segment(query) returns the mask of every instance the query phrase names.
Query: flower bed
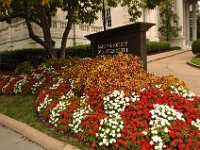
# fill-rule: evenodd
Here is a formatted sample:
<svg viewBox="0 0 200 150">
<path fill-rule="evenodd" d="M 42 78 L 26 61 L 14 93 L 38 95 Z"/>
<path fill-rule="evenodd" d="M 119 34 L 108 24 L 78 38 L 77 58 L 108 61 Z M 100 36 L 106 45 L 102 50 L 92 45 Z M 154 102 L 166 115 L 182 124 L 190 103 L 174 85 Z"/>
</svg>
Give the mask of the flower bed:
<svg viewBox="0 0 200 150">
<path fill-rule="evenodd" d="M 107 58 L 85 59 L 78 65 L 65 69 L 61 76 L 61 72 L 38 70 L 25 77 L 20 76 L 12 79 L 8 77 L 1 77 L 0 84 L 2 94 L 6 94 L 7 89 L 12 90 L 8 94 L 29 93 L 38 93 L 38 97 L 35 106 L 38 114 L 48 121 L 50 125 L 66 134 L 74 135 L 84 142 L 89 143 L 96 149 L 100 147 L 107 149 L 169 149 L 200 149 L 200 97 L 189 92 L 186 85 L 181 81 L 172 76 L 161 77 L 157 77 L 144 71 L 141 63 L 136 57 L 124 55 L 120 55 L 114 58 Z M 28 85 L 27 92 L 23 92 L 26 84 Z"/>
</svg>

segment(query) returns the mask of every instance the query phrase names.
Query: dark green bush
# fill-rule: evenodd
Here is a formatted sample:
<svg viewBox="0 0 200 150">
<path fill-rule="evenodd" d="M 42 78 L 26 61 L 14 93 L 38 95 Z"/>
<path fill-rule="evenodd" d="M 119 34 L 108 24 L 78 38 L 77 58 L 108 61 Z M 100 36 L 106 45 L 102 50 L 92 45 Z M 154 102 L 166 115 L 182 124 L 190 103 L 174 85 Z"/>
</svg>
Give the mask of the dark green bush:
<svg viewBox="0 0 200 150">
<path fill-rule="evenodd" d="M 29 61 L 25 61 L 25 62 L 20 63 L 15 70 L 16 75 L 17 74 L 26 73 L 31 73 L 33 70 L 34 69 L 32 65 Z"/>
<path fill-rule="evenodd" d="M 199 54 L 200 52 L 200 39 L 197 40 L 192 43 L 192 52 L 195 54 Z"/>
<path fill-rule="evenodd" d="M 169 48 L 171 49 L 169 50 L 180 50 L 182 48 L 179 46 L 173 46 Z"/>
<path fill-rule="evenodd" d="M 36 67 L 42 63 L 45 63 L 48 59 L 48 55 L 46 50 L 37 48 L 35 49 L 27 49 L 8 51 L 4 51 L 0 52 L 0 70 L 13 70 L 20 64 L 25 61 L 29 61 L 34 67 Z M 67 47 L 66 50 L 66 54 L 68 60 L 71 56 L 71 58 L 80 57 L 80 58 L 89 57 L 91 56 L 90 45 L 80 45 L 78 46 Z M 56 48 L 58 55 L 59 57 L 59 50 L 57 49 Z M 55 63 L 56 62 L 52 62 L 51 63 Z M 48 63 L 50 63 L 50 62 L 49 60 Z M 74 62 L 74 59 L 73 60 Z"/>
<path fill-rule="evenodd" d="M 170 50 L 170 43 L 166 41 L 159 41 L 161 42 L 155 41 L 147 41 L 146 43 L 147 53 L 151 53 L 163 51 Z"/>
<path fill-rule="evenodd" d="M 47 52 L 43 49 L 21 49 L 23 50 L 6 51 L 4 51 L 0 52 L 0 69 L 3 70 L 13 70 L 21 63 L 25 61 L 29 61 L 34 67 L 36 67 L 40 64 L 46 61 L 47 59 Z"/>
<path fill-rule="evenodd" d="M 67 47 L 66 50 L 66 54 L 71 57 L 78 57 L 82 58 L 87 57 L 91 57 L 92 55 L 90 45 L 77 45 L 79 46 L 75 46 Z"/>
</svg>

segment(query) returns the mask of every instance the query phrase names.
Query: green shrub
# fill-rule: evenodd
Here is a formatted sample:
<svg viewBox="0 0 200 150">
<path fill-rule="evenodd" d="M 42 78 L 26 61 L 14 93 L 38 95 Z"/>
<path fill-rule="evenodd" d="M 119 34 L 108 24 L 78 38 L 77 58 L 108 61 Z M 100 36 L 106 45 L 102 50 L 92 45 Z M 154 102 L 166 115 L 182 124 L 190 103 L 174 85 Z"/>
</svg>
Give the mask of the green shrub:
<svg viewBox="0 0 200 150">
<path fill-rule="evenodd" d="M 66 49 L 66 53 L 68 56 L 75 57 L 85 58 L 86 57 L 91 57 L 92 55 L 90 45 L 77 45 L 79 46 L 75 46 L 67 47 Z"/>
<path fill-rule="evenodd" d="M 146 44 L 147 53 L 150 53 L 163 51 L 170 50 L 170 43 L 166 41 L 162 41 L 158 42 L 159 41 L 147 41 Z"/>
<path fill-rule="evenodd" d="M 21 63 L 25 61 L 29 61 L 34 67 L 40 66 L 39 65 L 46 62 L 47 60 L 47 65 L 61 64 L 61 63 L 60 59 L 59 62 L 55 62 L 52 60 L 48 60 L 48 56 L 47 51 L 41 48 L 42 49 L 38 49 L 25 49 L 9 51 L 4 51 L 0 52 L 0 70 L 13 70 Z M 72 63 L 76 63 L 77 59 L 78 61 L 77 57 L 82 58 L 91 56 L 90 45 L 78 45 L 80 46 L 76 46 L 68 47 L 66 49 L 66 59 L 68 60 L 62 60 L 62 63 L 64 63 L 64 61 L 69 61 Z M 60 55 L 60 51 L 57 49 L 56 48 L 58 56 Z M 69 60 L 70 59 L 72 60 Z"/>
<path fill-rule="evenodd" d="M 56 69 L 58 69 L 65 66 L 72 66 L 79 63 L 80 61 L 80 59 L 76 57 L 67 57 L 64 59 L 56 59 L 58 60 L 52 59 L 47 59 L 47 60 L 46 62 L 41 64 L 40 66 L 39 64 L 39 67 L 44 66 L 48 67 L 52 67 Z"/>
<path fill-rule="evenodd" d="M 179 46 L 173 46 L 169 48 L 171 49 L 169 50 L 180 50 L 182 48 Z"/>
<path fill-rule="evenodd" d="M 32 72 L 34 68 L 33 67 L 31 63 L 27 61 L 24 62 L 18 65 L 16 69 L 15 68 L 15 73 L 19 74 L 24 73 L 28 73 L 28 74 Z"/>
<path fill-rule="evenodd" d="M 6 51 L 4 51 L 0 52 L 0 69 L 3 70 L 13 70 L 21 63 L 25 61 L 29 61 L 34 67 L 36 67 L 40 64 L 46 61 L 48 56 L 46 51 L 43 49 L 21 49 L 23 50 Z"/>
<path fill-rule="evenodd" d="M 200 52 L 200 39 L 197 40 L 192 43 L 192 52 L 195 54 L 199 54 Z"/>
</svg>

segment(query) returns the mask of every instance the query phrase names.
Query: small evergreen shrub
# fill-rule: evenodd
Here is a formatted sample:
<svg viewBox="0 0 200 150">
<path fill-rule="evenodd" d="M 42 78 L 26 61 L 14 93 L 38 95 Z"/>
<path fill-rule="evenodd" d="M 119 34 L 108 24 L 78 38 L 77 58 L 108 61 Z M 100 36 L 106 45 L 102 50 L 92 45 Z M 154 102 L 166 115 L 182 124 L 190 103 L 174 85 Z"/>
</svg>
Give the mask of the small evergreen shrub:
<svg viewBox="0 0 200 150">
<path fill-rule="evenodd" d="M 158 42 L 159 41 L 147 41 L 146 44 L 147 53 L 150 53 L 163 51 L 170 50 L 170 43 L 166 41 L 162 41 Z"/>
<path fill-rule="evenodd" d="M 15 68 L 15 73 L 18 74 L 23 73 L 27 73 L 28 74 L 32 72 L 34 68 L 33 68 L 32 64 L 28 61 L 26 61 L 18 65 L 16 69 Z"/>
<path fill-rule="evenodd" d="M 192 43 L 192 52 L 195 54 L 199 54 L 200 52 L 200 39 L 197 40 Z"/>
</svg>

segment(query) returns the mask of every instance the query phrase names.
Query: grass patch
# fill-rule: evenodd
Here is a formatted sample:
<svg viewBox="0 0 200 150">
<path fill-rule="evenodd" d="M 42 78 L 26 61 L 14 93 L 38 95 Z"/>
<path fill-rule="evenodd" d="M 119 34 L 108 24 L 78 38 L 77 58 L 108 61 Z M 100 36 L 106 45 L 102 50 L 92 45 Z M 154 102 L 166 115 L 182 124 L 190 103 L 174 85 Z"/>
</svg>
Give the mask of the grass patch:
<svg viewBox="0 0 200 150">
<path fill-rule="evenodd" d="M 23 122 L 51 136 L 59 140 L 73 145 L 81 149 L 88 150 L 89 150 L 89 148 L 79 143 L 81 142 L 76 140 L 77 139 L 65 137 L 64 134 L 54 131 L 53 130 L 53 129 L 48 127 L 43 124 L 41 120 L 38 119 L 34 106 L 34 101 L 35 103 L 36 97 L 34 96 L 0 96 L 0 113 L 4 114 L 19 121 Z"/>
<path fill-rule="evenodd" d="M 193 63 L 197 65 L 200 65 L 200 56 L 198 56 L 191 59 L 192 64 Z"/>
</svg>

